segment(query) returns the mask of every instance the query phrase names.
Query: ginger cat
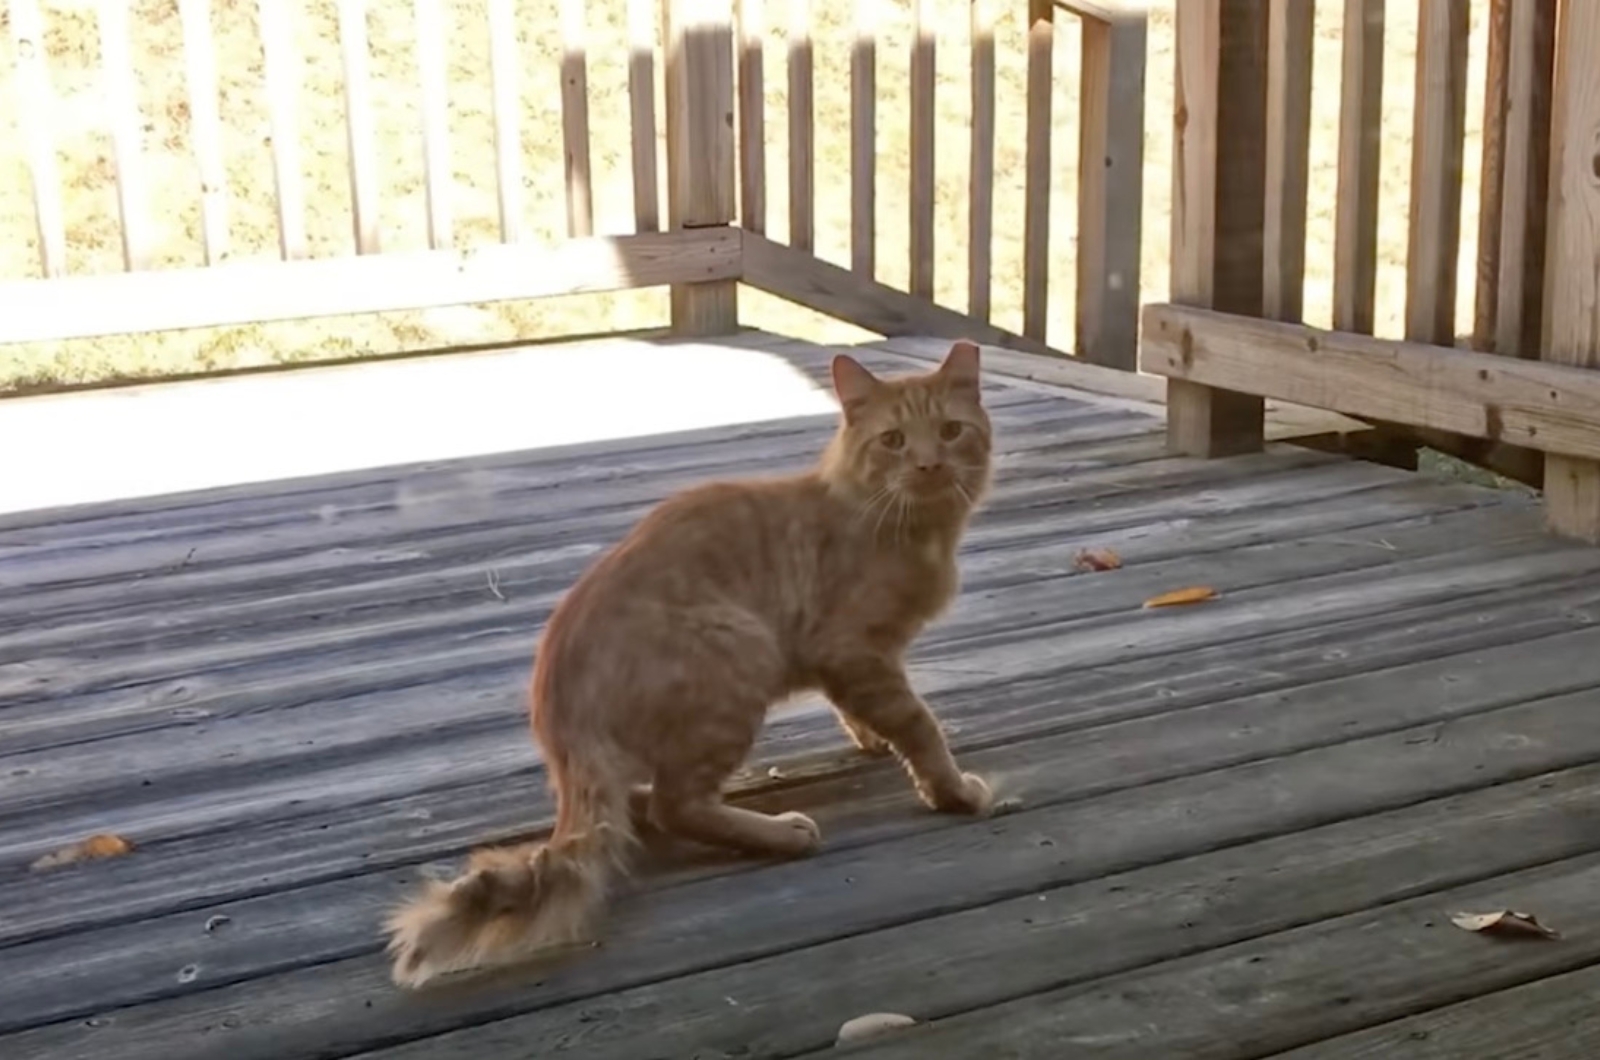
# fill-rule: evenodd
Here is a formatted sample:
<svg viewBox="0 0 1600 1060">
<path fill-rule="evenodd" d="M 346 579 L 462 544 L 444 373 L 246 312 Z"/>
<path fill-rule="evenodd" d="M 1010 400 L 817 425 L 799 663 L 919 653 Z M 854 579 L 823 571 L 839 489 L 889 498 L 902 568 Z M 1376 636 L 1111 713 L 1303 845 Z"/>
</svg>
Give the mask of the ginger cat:
<svg viewBox="0 0 1600 1060">
<path fill-rule="evenodd" d="M 957 591 L 956 551 L 972 510 L 990 486 L 992 431 L 980 398 L 979 350 L 961 341 L 935 371 L 883 381 L 846 355 L 832 361 L 832 379 L 843 416 L 816 469 L 787 478 L 712 483 L 681 492 L 659 505 L 578 580 L 549 618 L 532 674 L 532 724 L 559 808 L 548 842 L 474 851 L 466 873 L 450 883 L 434 882 L 387 920 L 395 982 L 414 988 L 443 973 L 518 962 L 542 950 L 590 939 L 611 881 L 625 870 L 639 801 L 653 824 L 670 834 L 761 855 L 801 856 L 818 848 L 819 827 L 803 813 L 764 814 L 725 805 L 720 788 L 747 756 L 771 705 L 803 690 L 824 692 L 856 745 L 871 753 L 896 752 L 925 804 L 944 812 L 986 813 L 992 797 L 983 779 L 959 770 L 934 716 L 909 684 L 901 656 L 928 621 L 943 610 Z"/>
</svg>

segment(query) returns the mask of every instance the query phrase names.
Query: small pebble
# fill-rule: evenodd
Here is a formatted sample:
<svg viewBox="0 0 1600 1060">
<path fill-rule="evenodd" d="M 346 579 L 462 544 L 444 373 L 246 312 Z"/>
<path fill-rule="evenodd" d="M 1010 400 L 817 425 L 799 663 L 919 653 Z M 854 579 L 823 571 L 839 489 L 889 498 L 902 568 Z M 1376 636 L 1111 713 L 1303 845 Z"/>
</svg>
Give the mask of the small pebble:
<svg viewBox="0 0 1600 1060">
<path fill-rule="evenodd" d="M 894 1030 L 915 1025 L 916 1020 L 906 1015 L 894 1013 L 871 1013 L 854 1018 L 842 1024 L 836 1039 L 836 1047 L 860 1041 Z"/>
</svg>

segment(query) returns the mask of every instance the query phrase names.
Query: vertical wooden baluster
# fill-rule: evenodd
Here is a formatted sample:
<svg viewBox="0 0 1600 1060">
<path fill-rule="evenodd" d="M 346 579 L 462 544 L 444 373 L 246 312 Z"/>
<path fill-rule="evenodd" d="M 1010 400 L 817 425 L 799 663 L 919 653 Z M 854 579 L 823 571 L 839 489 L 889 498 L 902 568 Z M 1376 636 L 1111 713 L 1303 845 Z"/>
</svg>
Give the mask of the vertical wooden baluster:
<svg viewBox="0 0 1600 1060">
<path fill-rule="evenodd" d="M 1498 302 L 1504 185 L 1506 169 L 1505 144 L 1507 119 L 1511 0 L 1489 0 L 1487 64 L 1485 76 L 1477 250 L 1474 274 L 1473 326 L 1471 336 L 1471 348 L 1478 351 L 1493 352 Z"/>
<path fill-rule="evenodd" d="M 870 280 L 875 277 L 876 206 L 876 76 L 878 0 L 857 0 L 855 34 L 851 55 L 851 246 L 852 270 Z"/>
<path fill-rule="evenodd" d="M 1544 360 L 1600 371 L 1600 213 L 1600 150 L 1595 131 L 1600 128 L 1600 66 L 1594 59 L 1600 52 L 1600 4 L 1576 0 L 1561 5 L 1553 95 L 1553 119 L 1548 260 L 1544 309 L 1547 326 Z M 1544 498 L 1548 523 L 1555 532 L 1592 543 L 1600 543 L 1600 462 L 1547 454 L 1544 477 Z"/>
<path fill-rule="evenodd" d="M 1385 0 L 1345 0 L 1342 30 L 1341 100 L 1336 205 L 1333 299 L 1333 323 L 1334 329 L 1369 334 L 1373 331 L 1375 315 L 1379 173 L 1382 132 L 1383 45 L 1385 28 Z"/>
<path fill-rule="evenodd" d="M 1077 286 L 1074 353 L 1085 361 L 1128 371 L 1137 371 L 1143 219 L 1145 96 L 1148 32 L 1147 15 L 1141 11 L 1116 12 L 1110 20 L 1084 19 L 1082 26 L 1078 211 Z"/>
<path fill-rule="evenodd" d="M 137 103 L 137 86 L 132 69 L 128 0 L 101 0 L 99 7 L 100 42 L 103 62 L 103 85 L 112 137 L 125 269 L 131 271 L 149 268 L 151 255 L 147 196 L 141 146 L 143 121 Z"/>
<path fill-rule="evenodd" d="M 1261 314 L 1265 201 L 1266 7 L 1255 0 L 1185 0 L 1176 7 L 1178 72 L 1175 101 L 1172 291 L 1173 302 L 1251 316 Z M 1258 397 L 1173 379 L 1168 381 L 1168 435 L 1171 448 L 1188 455 L 1214 457 L 1259 450 L 1263 446 L 1264 402 Z"/>
<path fill-rule="evenodd" d="M 447 248 L 452 244 L 451 187 L 453 182 L 449 146 L 445 31 L 441 0 L 414 0 L 417 56 L 421 93 L 421 116 L 425 171 L 426 204 L 429 246 L 435 249 Z"/>
<path fill-rule="evenodd" d="M 657 231 L 661 228 L 655 106 L 655 74 L 654 61 L 658 38 L 655 7 L 650 0 L 629 0 L 627 9 L 629 49 L 628 83 L 630 114 L 632 178 L 636 233 Z"/>
<path fill-rule="evenodd" d="M 969 209 L 969 315 L 986 323 L 992 318 L 992 274 L 994 177 L 996 120 L 995 91 L 994 0 L 971 0 L 971 85 L 972 101 Z"/>
<path fill-rule="evenodd" d="M 365 0 L 338 0 L 338 21 L 344 81 L 344 95 L 353 232 L 358 254 L 373 254 L 381 251 L 381 231 L 378 210 L 378 193 L 374 141 Z"/>
<path fill-rule="evenodd" d="M 1028 0 L 1028 29 L 1024 217 L 1023 304 L 1023 335 L 1043 342 L 1046 338 L 1048 315 L 1048 269 L 1049 257 L 1054 20 L 1053 0 Z"/>
<path fill-rule="evenodd" d="M 730 117 L 734 109 L 733 15 L 730 0 L 665 0 L 666 28 L 665 77 L 669 229 L 726 227 L 734 222 L 737 162 Z M 672 331 L 681 335 L 723 335 L 737 328 L 737 280 L 715 281 L 674 284 L 671 290 Z"/>
<path fill-rule="evenodd" d="M 1550 188 L 1552 100 L 1557 0 L 1517 0 L 1512 6 L 1509 46 L 1507 97 L 1508 120 L 1505 135 L 1505 173 L 1502 187 L 1500 252 L 1494 348 L 1501 353 L 1527 358 L 1539 357 L 1544 320 L 1543 307 L 1547 246 L 1547 202 Z"/>
<path fill-rule="evenodd" d="M 217 79 L 211 17 L 210 0 L 179 0 L 190 114 L 190 129 L 200 183 L 202 226 L 206 264 L 218 264 L 227 256 L 229 239 L 227 216 L 227 182 L 222 158 Z"/>
<path fill-rule="evenodd" d="M 932 0 L 913 0 L 914 19 L 910 77 L 910 264 L 909 291 L 914 295 L 932 301 L 934 290 L 935 246 L 934 240 L 935 146 L 936 23 Z"/>
<path fill-rule="evenodd" d="M 563 50 L 561 65 L 561 100 L 565 166 L 567 229 L 569 237 L 580 238 L 593 235 L 593 213 L 587 80 L 587 33 L 585 0 L 560 0 L 560 15 Z"/>
<path fill-rule="evenodd" d="M 490 69 L 496 164 L 497 200 L 501 241 L 509 244 L 521 242 L 524 238 L 522 145 L 520 132 L 521 112 L 518 43 L 518 22 L 515 9 L 516 0 L 488 0 L 487 19 L 490 42 Z"/>
<path fill-rule="evenodd" d="M 763 0 L 739 0 L 738 14 L 739 50 L 738 58 L 740 213 L 742 227 L 759 234 L 767 231 L 764 50 L 765 22 Z"/>
<path fill-rule="evenodd" d="M 304 195 L 298 127 L 296 98 L 300 83 L 299 57 L 294 50 L 292 30 L 285 0 L 257 0 L 270 124 L 281 255 L 285 260 L 303 259 L 307 254 Z"/>
<path fill-rule="evenodd" d="M 809 0 L 789 0 L 790 21 L 788 39 L 789 229 L 789 244 L 797 249 L 813 251 L 815 241 L 814 199 L 815 193 L 813 52 Z"/>
<path fill-rule="evenodd" d="M 1468 8 L 1454 0 L 1420 0 L 1407 265 L 1406 336 L 1410 340 L 1448 346 L 1454 345 L 1456 318 L 1468 49 L 1470 25 Z"/>
<path fill-rule="evenodd" d="M 65 271 L 65 228 L 58 163 L 51 128 L 55 105 L 46 67 L 46 50 L 42 22 L 36 0 L 11 0 L 11 27 L 16 57 L 19 127 L 30 177 L 39 245 L 41 272 L 46 279 L 61 276 Z"/>
<path fill-rule="evenodd" d="M 1263 314 L 1271 318 L 1299 323 L 1303 315 L 1315 6 L 1313 0 L 1271 0 L 1269 18 L 1266 171 L 1266 212 L 1264 228 L 1264 277 Z"/>
</svg>

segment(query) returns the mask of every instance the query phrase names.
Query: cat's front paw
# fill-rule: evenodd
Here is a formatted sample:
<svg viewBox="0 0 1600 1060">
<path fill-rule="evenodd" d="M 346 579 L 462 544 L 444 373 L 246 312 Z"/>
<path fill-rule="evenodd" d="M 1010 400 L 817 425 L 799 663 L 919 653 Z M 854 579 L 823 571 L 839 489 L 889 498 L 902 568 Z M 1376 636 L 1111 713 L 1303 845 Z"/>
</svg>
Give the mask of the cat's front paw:
<svg viewBox="0 0 1600 1060">
<path fill-rule="evenodd" d="M 963 773 L 960 778 L 961 786 L 958 790 L 939 793 L 934 799 L 933 808 L 939 812 L 978 815 L 986 814 L 992 806 L 993 796 L 988 784 L 980 777 L 971 773 Z"/>
</svg>

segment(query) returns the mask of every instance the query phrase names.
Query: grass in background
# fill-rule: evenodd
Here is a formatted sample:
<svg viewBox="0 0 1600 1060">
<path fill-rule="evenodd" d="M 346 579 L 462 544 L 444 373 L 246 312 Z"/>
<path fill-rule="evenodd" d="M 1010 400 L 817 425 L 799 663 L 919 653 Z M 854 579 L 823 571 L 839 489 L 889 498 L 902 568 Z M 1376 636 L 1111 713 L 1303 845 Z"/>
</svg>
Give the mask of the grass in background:
<svg viewBox="0 0 1600 1060">
<path fill-rule="evenodd" d="M 0 390 L 374 355 L 665 325 L 665 291 L 643 291 L 0 348 Z M 95 0 L 43 0 L 71 272 L 104 273 L 122 268 L 111 145 L 101 91 Z M 133 51 L 145 124 L 143 147 L 159 267 L 202 265 L 198 176 L 191 152 L 180 21 L 175 0 L 132 0 Z M 233 258 L 274 258 L 277 234 L 261 51 L 254 0 L 212 0 Z M 289 5 L 300 56 L 299 118 L 310 252 L 317 257 L 353 253 L 337 25 L 334 0 L 296 0 Z M 369 0 L 369 25 L 384 248 L 417 249 L 427 245 L 412 5 L 404 0 Z M 486 18 L 483 0 L 444 0 L 449 43 L 453 215 L 459 247 L 498 239 Z M 934 0 L 941 32 L 938 56 L 937 297 L 952 308 L 966 307 L 970 0 Z M 518 0 L 525 211 L 531 239 L 554 241 L 564 235 L 556 1 Z M 1025 102 L 1025 4 L 994 1 L 997 14 L 997 166 L 993 303 L 996 323 L 1020 330 Z M 1387 33 L 1377 331 L 1395 337 L 1402 328 L 1415 47 L 1415 4 L 1390 4 Z M 849 263 L 848 63 L 855 5 L 845 0 L 810 0 L 815 28 L 817 247 L 822 258 Z M 882 0 L 878 74 L 878 258 L 880 279 L 903 289 L 908 275 L 908 108 L 910 13 L 908 0 Z M 632 231 L 624 0 L 590 0 L 590 118 L 597 232 Z M 1342 2 L 1318 0 L 1305 313 L 1312 324 L 1330 323 Z M 1049 341 L 1069 349 L 1072 341 L 1079 47 L 1077 24 L 1063 15 L 1055 49 Z M 1173 85 L 1173 0 L 1152 5 L 1147 83 L 1143 292 L 1147 301 L 1166 297 Z M 39 274 L 29 181 L 17 133 L 17 96 L 0 77 L 0 281 Z M 769 235 L 787 238 L 785 0 L 767 0 L 766 78 Z M 744 290 L 740 310 L 743 323 L 818 341 L 854 341 L 866 333 L 767 296 Z M 1470 325 L 1483 99 L 1468 99 L 1459 330 Z M 1482 85 L 1487 36 L 1484 12 L 1474 4 L 1470 83 Z M 6 14 L 0 10 L 0 70 L 9 79 L 14 57 Z"/>
</svg>

